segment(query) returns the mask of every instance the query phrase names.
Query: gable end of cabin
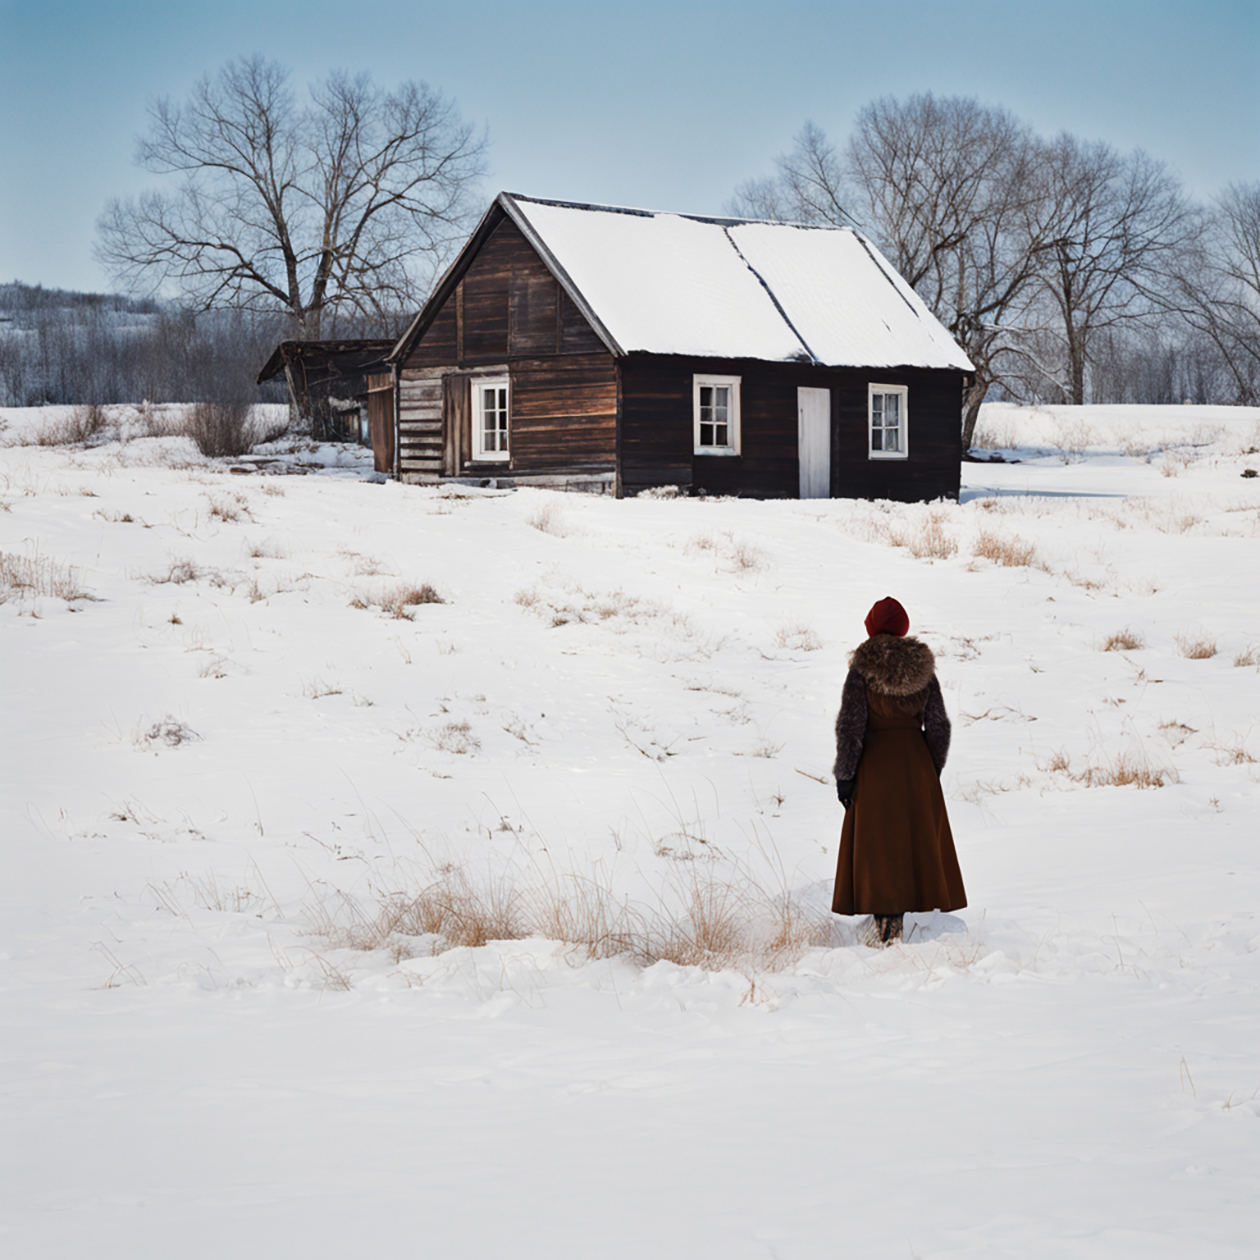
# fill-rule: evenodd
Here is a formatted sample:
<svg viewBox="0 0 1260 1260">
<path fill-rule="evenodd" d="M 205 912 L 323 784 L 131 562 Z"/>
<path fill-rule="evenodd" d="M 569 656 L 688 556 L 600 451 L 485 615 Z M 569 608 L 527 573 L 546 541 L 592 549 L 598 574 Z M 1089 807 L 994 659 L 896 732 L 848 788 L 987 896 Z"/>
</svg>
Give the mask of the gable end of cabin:
<svg viewBox="0 0 1260 1260">
<path fill-rule="evenodd" d="M 590 323 L 515 223 L 501 210 L 487 223 L 443 284 L 399 360 L 396 475 L 405 482 L 431 483 L 450 478 L 486 479 L 612 492 L 615 488 L 618 416 L 618 375 L 616 361 Z"/>
</svg>

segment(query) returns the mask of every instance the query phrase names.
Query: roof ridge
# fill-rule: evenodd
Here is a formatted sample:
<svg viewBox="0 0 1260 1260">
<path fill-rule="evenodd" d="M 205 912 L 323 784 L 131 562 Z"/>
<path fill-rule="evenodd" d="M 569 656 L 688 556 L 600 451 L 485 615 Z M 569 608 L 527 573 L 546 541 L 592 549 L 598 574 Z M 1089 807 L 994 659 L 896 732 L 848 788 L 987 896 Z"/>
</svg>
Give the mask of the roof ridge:
<svg viewBox="0 0 1260 1260">
<path fill-rule="evenodd" d="M 813 231 L 841 231 L 861 235 L 851 225 L 811 224 L 782 220 L 706 215 L 680 211 L 660 210 L 536 197 L 506 191 L 500 194 L 513 200 L 560 208 L 651 218 L 666 215 L 721 226 L 725 228 L 748 225 L 763 225 Z"/>
</svg>

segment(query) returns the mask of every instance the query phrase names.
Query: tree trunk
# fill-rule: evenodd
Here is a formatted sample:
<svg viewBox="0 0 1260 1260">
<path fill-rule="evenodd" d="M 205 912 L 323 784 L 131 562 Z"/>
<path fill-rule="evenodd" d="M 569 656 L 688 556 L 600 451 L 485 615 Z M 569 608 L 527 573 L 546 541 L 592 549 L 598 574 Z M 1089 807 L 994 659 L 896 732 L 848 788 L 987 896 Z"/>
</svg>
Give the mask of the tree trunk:
<svg viewBox="0 0 1260 1260">
<path fill-rule="evenodd" d="M 988 389 L 988 381 L 977 376 L 963 391 L 963 412 L 962 447 L 964 452 L 970 451 L 972 445 L 980 408 Z"/>
<path fill-rule="evenodd" d="M 1068 364 L 1069 373 L 1068 377 L 1067 402 L 1071 405 L 1084 405 L 1085 339 L 1083 331 L 1069 320 L 1066 325 Z"/>
</svg>

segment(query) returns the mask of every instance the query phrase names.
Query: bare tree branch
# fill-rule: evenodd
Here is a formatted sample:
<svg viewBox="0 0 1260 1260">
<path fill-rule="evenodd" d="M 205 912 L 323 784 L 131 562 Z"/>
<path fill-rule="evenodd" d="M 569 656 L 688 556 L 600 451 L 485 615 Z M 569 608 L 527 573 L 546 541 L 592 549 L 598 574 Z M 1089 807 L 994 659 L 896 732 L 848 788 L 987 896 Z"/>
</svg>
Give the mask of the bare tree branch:
<svg viewBox="0 0 1260 1260">
<path fill-rule="evenodd" d="M 259 57 L 231 62 L 214 77 L 202 78 L 183 104 L 160 99 L 151 109 L 149 131 L 138 143 L 137 160 L 147 171 L 176 180 L 174 188 L 108 204 L 99 222 L 98 255 L 120 283 L 132 290 L 172 292 L 195 309 L 229 308 L 285 312 L 296 337 L 317 338 L 348 319 L 395 320 L 418 303 L 450 250 L 466 233 L 487 142 L 461 119 L 454 103 L 423 83 L 408 82 L 389 92 L 364 75 L 331 74 L 299 100 L 284 69 Z"/>
</svg>

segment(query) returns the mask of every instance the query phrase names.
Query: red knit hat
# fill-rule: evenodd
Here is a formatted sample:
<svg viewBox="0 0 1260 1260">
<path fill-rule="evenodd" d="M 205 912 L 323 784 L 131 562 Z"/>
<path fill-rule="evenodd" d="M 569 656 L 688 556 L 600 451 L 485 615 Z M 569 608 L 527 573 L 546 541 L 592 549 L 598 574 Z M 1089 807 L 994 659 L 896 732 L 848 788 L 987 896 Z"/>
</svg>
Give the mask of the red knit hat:
<svg viewBox="0 0 1260 1260">
<path fill-rule="evenodd" d="M 867 615 L 865 625 L 868 636 L 873 637 L 879 634 L 887 634 L 900 637 L 907 633 L 910 625 L 908 614 L 902 605 L 893 597 L 885 597 L 874 604 Z"/>
</svg>

